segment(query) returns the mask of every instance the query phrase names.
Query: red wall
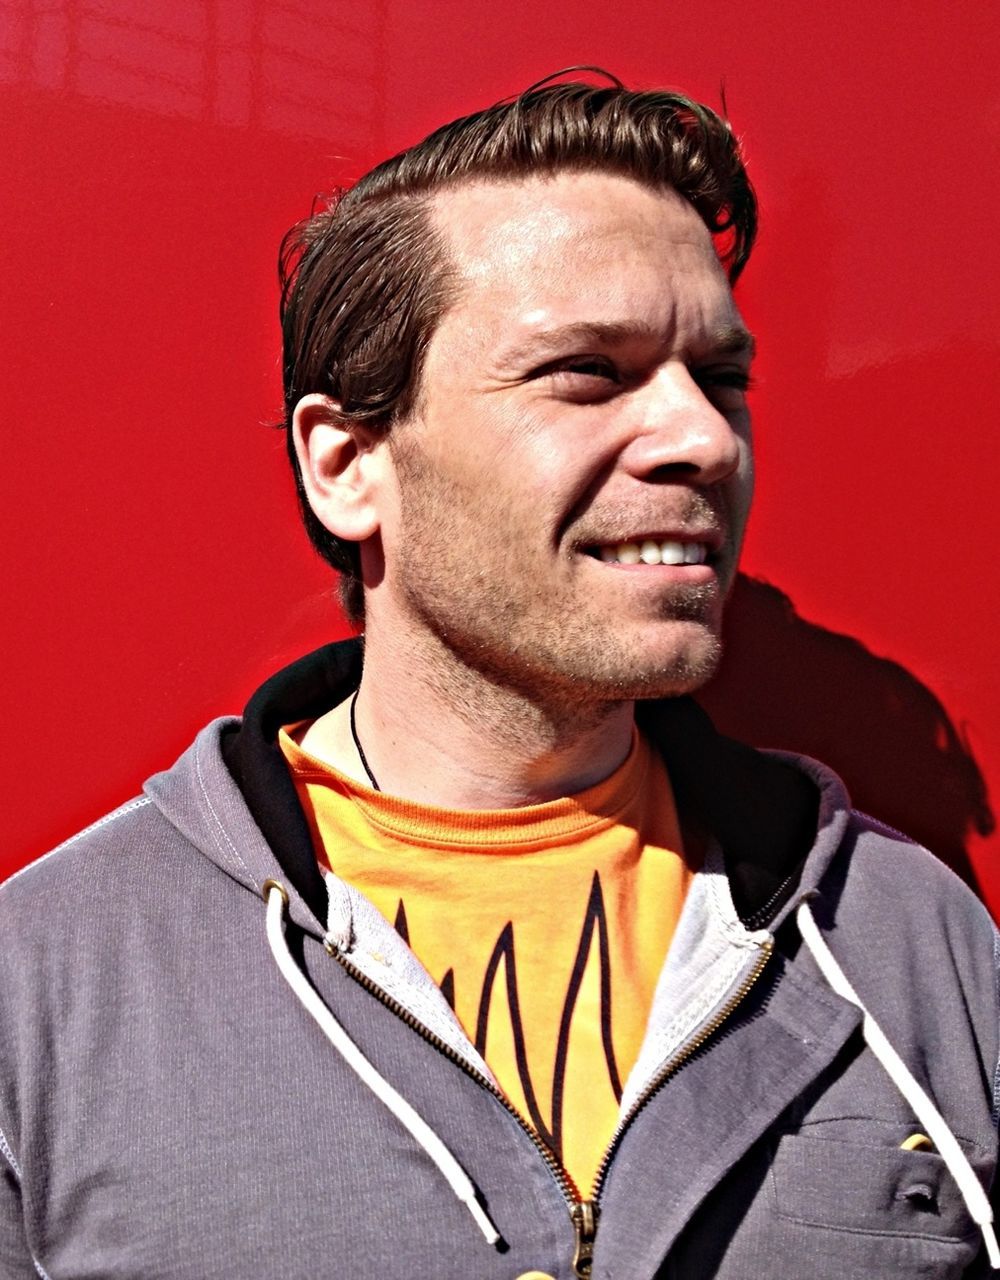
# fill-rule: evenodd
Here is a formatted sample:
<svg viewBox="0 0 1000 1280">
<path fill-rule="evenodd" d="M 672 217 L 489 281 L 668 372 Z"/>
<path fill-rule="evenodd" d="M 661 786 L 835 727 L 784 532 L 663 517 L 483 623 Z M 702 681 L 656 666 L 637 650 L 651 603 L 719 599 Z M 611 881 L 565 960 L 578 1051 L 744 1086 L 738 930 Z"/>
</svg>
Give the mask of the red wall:
<svg viewBox="0 0 1000 1280">
<path fill-rule="evenodd" d="M 656 0 L 610 5 L 603 0 L 508 0 L 472 19 L 468 1 L 177 0 L 7 0 L 0 13 L 5 439 L 0 516 L 6 560 L 2 780 L 6 821 L 0 872 L 12 870 L 133 792 L 147 773 L 169 762 L 208 716 L 239 709 L 255 682 L 284 659 L 342 632 L 325 573 L 299 531 L 280 438 L 265 425 L 278 411 L 275 255 L 281 232 L 322 192 L 454 114 L 495 100 L 570 62 L 601 62 L 635 85 L 677 85 L 717 103 L 722 80 L 763 200 L 763 237 L 739 294 L 762 347 L 755 404 L 761 477 L 725 674 L 705 696 L 722 724 L 764 744 L 806 749 L 838 766 L 862 805 L 931 843 L 1000 909 L 1000 843 L 993 827 L 1000 789 L 1000 689 L 992 647 L 996 611 L 998 319 L 994 223 L 1000 198 L 1000 23 L 994 1 L 840 0 L 836 6 Z"/>
</svg>

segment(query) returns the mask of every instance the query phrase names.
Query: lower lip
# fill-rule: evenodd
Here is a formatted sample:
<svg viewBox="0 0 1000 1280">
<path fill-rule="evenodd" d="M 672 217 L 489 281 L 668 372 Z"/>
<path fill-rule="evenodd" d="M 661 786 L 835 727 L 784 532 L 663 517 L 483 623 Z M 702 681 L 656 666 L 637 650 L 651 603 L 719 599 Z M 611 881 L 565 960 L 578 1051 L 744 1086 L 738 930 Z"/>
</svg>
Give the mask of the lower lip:
<svg viewBox="0 0 1000 1280">
<path fill-rule="evenodd" d="M 715 565 L 711 563 L 673 565 L 669 564 L 659 564 L 649 565 L 641 562 L 634 564 L 610 563 L 588 556 L 587 558 L 599 567 L 641 581 L 649 581 L 650 584 L 677 583 L 701 584 L 713 582 L 717 576 Z"/>
</svg>

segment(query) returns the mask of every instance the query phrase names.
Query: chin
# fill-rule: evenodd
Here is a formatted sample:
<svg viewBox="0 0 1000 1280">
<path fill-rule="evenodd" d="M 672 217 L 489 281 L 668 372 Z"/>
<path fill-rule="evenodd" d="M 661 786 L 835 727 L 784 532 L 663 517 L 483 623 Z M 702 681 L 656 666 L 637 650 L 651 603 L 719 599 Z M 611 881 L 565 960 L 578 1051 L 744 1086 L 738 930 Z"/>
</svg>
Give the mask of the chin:
<svg viewBox="0 0 1000 1280">
<path fill-rule="evenodd" d="M 710 679 L 718 667 L 722 650 L 716 629 L 701 623 L 685 621 L 673 623 L 666 638 L 659 627 L 653 636 L 635 636 L 627 642 L 609 636 L 599 650 L 594 650 L 564 671 L 570 677 L 567 690 L 577 699 L 588 702 L 592 697 L 602 701 L 646 700 L 678 696 L 695 691 Z"/>
<path fill-rule="evenodd" d="M 656 670 L 633 677 L 623 682 L 616 696 L 633 700 L 654 700 L 685 695 L 695 692 L 710 680 L 718 665 L 717 661 L 713 663 L 697 664 L 682 664 L 676 667 Z"/>
<path fill-rule="evenodd" d="M 682 625 L 687 634 L 664 647 L 658 657 L 652 652 L 644 652 L 624 681 L 630 686 L 629 698 L 650 699 L 684 695 L 699 689 L 715 674 L 722 656 L 722 647 L 717 631 L 695 624 Z"/>
</svg>

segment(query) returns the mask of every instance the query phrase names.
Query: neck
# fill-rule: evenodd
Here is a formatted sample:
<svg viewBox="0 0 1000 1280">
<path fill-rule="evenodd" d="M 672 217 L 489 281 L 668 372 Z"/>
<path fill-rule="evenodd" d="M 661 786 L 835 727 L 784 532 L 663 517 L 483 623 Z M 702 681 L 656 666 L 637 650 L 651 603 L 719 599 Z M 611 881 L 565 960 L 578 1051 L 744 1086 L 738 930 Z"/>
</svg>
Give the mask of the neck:
<svg viewBox="0 0 1000 1280">
<path fill-rule="evenodd" d="M 384 647 L 371 632 L 366 638 L 363 676 L 355 708 L 355 729 L 371 772 L 384 792 L 440 807 L 462 809 L 514 808 L 572 795 L 603 780 L 624 761 L 631 743 L 634 710 L 632 702 L 586 702 L 577 696 L 543 698 L 495 681 L 455 660 L 435 641 L 402 647 L 397 639 Z M 348 699 L 314 722 L 302 740 L 305 749 L 356 780 L 371 785 L 354 741 Z"/>
</svg>

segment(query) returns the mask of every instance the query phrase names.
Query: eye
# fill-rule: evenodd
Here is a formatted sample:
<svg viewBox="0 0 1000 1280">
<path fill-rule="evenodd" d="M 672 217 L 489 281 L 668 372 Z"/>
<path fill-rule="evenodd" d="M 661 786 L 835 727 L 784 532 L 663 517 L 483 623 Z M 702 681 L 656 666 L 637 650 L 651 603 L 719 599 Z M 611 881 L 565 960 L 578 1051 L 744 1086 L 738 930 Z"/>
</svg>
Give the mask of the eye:
<svg viewBox="0 0 1000 1280">
<path fill-rule="evenodd" d="M 562 372 L 609 378 L 615 381 L 619 381 L 619 374 L 613 363 L 605 357 L 589 356 L 585 357 L 574 358 L 563 363 L 555 372 Z"/>
<path fill-rule="evenodd" d="M 730 411 L 742 409 L 745 405 L 746 394 L 753 388 L 754 384 L 749 368 L 737 365 L 715 365 L 692 370 L 692 376 L 707 396 L 723 410 Z"/>
<path fill-rule="evenodd" d="M 557 393 L 564 398 L 579 402 L 590 402 L 610 398 L 625 381 L 620 371 L 614 363 L 606 357 L 589 355 L 564 359 L 547 366 L 539 373 L 549 378 Z"/>
</svg>

